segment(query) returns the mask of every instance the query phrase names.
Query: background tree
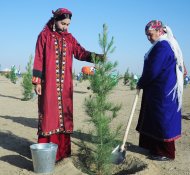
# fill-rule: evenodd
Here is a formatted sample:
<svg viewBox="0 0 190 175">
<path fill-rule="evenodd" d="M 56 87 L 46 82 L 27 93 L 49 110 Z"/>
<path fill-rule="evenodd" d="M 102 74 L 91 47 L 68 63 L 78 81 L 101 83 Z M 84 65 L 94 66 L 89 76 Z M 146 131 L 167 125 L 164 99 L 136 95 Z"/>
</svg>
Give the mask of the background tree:
<svg viewBox="0 0 190 175">
<path fill-rule="evenodd" d="M 98 61 L 97 57 L 94 55 L 95 66 L 96 70 L 94 75 L 89 77 L 90 84 L 90 88 L 94 94 L 85 100 L 85 106 L 86 112 L 89 117 L 89 121 L 94 127 L 92 131 L 90 131 L 91 139 L 93 145 L 89 146 L 84 144 L 81 148 L 80 152 L 83 153 L 84 157 L 83 161 L 88 172 L 88 174 L 105 175 L 110 175 L 112 171 L 111 156 L 112 149 L 115 145 L 115 140 L 120 130 L 121 126 L 117 126 L 116 130 L 112 131 L 110 127 L 111 121 L 117 116 L 117 112 L 121 109 L 121 105 L 116 105 L 109 101 L 108 97 L 115 86 L 116 86 L 119 79 L 119 74 L 115 75 L 115 69 L 117 65 L 117 62 L 113 63 L 106 61 L 107 55 L 113 52 L 115 48 L 114 46 L 113 48 L 114 38 L 112 37 L 110 42 L 108 42 L 107 33 L 107 27 L 104 23 L 103 28 L 102 36 L 100 33 L 99 36 L 99 44 L 103 52 L 104 58 L 105 61 L 102 62 Z M 114 72 L 114 77 L 112 76 Z"/>
<path fill-rule="evenodd" d="M 132 90 L 136 89 L 137 83 L 138 82 L 134 79 L 134 75 L 135 74 L 131 73 L 129 85 L 130 86 L 130 90 Z"/>
<path fill-rule="evenodd" d="M 16 84 L 17 78 L 16 72 L 16 68 L 14 64 L 11 68 L 11 70 L 8 77 L 9 77 L 12 83 Z"/>
<path fill-rule="evenodd" d="M 136 89 L 137 81 L 138 83 L 138 78 L 134 73 L 130 73 L 129 71 L 129 67 L 124 74 L 123 80 L 124 79 L 123 81 L 124 85 L 129 85 L 130 89 L 131 90 L 132 90 Z"/>
<path fill-rule="evenodd" d="M 23 100 L 28 100 L 32 98 L 33 98 L 34 93 L 33 92 L 32 76 L 32 67 L 33 59 L 32 54 L 29 58 L 29 60 L 26 67 L 26 71 L 23 75 L 23 79 L 21 85 L 23 89 Z"/>
<path fill-rule="evenodd" d="M 130 79 L 129 67 L 124 74 L 124 83 L 123 81 L 124 85 L 127 85 L 129 83 Z"/>
</svg>

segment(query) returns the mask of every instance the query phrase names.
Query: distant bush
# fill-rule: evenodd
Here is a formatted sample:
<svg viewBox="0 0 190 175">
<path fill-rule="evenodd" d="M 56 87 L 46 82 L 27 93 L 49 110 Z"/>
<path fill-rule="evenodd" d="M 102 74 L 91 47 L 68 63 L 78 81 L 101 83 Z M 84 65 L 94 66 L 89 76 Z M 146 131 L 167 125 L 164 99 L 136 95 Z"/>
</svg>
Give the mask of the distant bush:
<svg viewBox="0 0 190 175">
<path fill-rule="evenodd" d="M 10 79 L 10 72 L 1 72 L 1 76 L 3 76 L 9 79 Z"/>
<path fill-rule="evenodd" d="M 123 76 L 124 82 L 123 80 L 124 85 L 129 85 L 131 90 L 137 89 L 136 88 L 136 87 L 138 80 L 137 76 L 132 73 L 129 72 L 129 70 L 128 68 L 124 75 L 124 78 Z"/>
<path fill-rule="evenodd" d="M 127 85 L 129 83 L 130 77 L 129 69 L 128 68 L 124 74 L 124 82 L 123 80 L 124 85 Z"/>
</svg>

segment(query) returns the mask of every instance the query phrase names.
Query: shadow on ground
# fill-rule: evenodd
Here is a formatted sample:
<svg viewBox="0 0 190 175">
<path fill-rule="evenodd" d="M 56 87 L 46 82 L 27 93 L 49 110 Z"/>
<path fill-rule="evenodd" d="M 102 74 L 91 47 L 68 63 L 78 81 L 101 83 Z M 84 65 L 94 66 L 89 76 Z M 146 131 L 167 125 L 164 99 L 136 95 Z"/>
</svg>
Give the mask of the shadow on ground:
<svg viewBox="0 0 190 175">
<path fill-rule="evenodd" d="M 14 96 L 11 96 L 0 94 L 0 97 L 10 98 L 20 100 L 22 99 Z"/>
<path fill-rule="evenodd" d="M 80 131 L 74 131 L 74 134 L 73 132 L 72 137 L 79 140 L 78 142 L 74 141 L 72 141 L 74 144 L 80 147 L 81 147 L 81 141 L 88 142 L 94 144 L 95 144 L 97 139 L 96 138 L 98 137 L 91 135 L 93 134 L 84 133 Z M 149 156 L 149 151 L 140 147 L 137 145 L 135 145 L 129 142 L 127 142 L 126 145 L 126 153 L 127 151 L 136 153 L 141 154 L 147 156 Z M 116 146 L 115 147 L 120 144 L 121 144 L 121 141 L 117 140 L 114 140 L 114 143 L 112 143 Z"/>
<path fill-rule="evenodd" d="M 24 138 L 20 137 L 17 136 L 10 132 L 0 132 L 0 146 L 1 148 L 17 153 L 14 155 L 10 155 L 2 156 L 0 159 L 2 161 L 4 161 L 10 164 L 23 169 L 32 170 L 32 162 L 31 158 L 30 145 L 34 143 Z"/>
<path fill-rule="evenodd" d="M 37 119 L 24 117 L 18 116 L 20 117 L 14 116 L 10 116 L 6 115 L 4 116 L 0 116 L 0 118 L 9 119 L 7 120 L 12 120 L 12 121 L 23 125 L 29 127 L 33 128 L 37 128 L 38 124 L 38 120 Z"/>
<path fill-rule="evenodd" d="M 88 93 L 89 92 L 81 91 L 77 91 L 75 90 L 72 92 L 82 94 Z"/>
</svg>

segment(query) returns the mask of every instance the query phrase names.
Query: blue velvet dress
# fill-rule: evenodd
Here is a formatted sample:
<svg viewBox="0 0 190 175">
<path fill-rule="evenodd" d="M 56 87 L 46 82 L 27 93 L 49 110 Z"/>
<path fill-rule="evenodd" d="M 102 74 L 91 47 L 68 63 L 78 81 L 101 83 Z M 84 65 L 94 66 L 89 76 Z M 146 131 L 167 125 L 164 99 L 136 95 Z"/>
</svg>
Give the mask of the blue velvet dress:
<svg viewBox="0 0 190 175">
<path fill-rule="evenodd" d="M 144 64 L 143 72 L 141 77 L 138 82 L 138 88 L 143 89 L 143 93 L 141 107 L 139 118 L 136 130 L 141 134 L 145 135 L 154 139 L 166 142 L 172 141 L 180 137 L 181 133 L 181 110 L 177 112 L 178 106 L 178 101 L 177 96 L 173 96 L 174 92 L 170 93 L 175 85 L 177 80 L 176 73 L 176 60 L 174 57 L 174 53 L 171 48 L 168 42 L 163 40 L 158 42 L 153 48 L 150 52 L 147 59 L 145 59 Z"/>
</svg>

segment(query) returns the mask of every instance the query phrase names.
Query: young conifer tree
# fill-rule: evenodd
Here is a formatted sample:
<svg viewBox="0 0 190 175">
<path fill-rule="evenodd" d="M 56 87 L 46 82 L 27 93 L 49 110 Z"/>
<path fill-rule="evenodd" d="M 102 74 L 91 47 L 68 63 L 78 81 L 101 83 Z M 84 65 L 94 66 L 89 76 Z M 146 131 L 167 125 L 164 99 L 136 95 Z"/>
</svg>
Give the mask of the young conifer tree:
<svg viewBox="0 0 190 175">
<path fill-rule="evenodd" d="M 123 81 L 124 85 L 127 85 L 129 82 L 130 78 L 129 67 L 124 74 L 124 83 Z"/>
<path fill-rule="evenodd" d="M 33 59 L 32 54 L 29 58 L 29 62 L 28 62 L 26 67 L 26 71 L 23 76 L 23 79 L 21 85 L 23 89 L 23 100 L 31 100 L 29 99 L 33 98 L 33 91 L 32 76 L 32 65 Z"/>
<path fill-rule="evenodd" d="M 134 78 L 134 74 L 132 72 L 131 74 L 130 78 L 130 82 L 129 86 L 130 84 L 130 89 L 133 90 L 137 89 L 136 88 L 137 83 L 136 82 Z"/>
<path fill-rule="evenodd" d="M 15 65 L 14 64 L 11 68 L 11 70 L 9 76 L 10 79 L 12 83 L 16 84 L 17 78 Z"/>
<path fill-rule="evenodd" d="M 94 127 L 90 134 L 93 133 L 92 140 L 95 145 L 93 145 L 93 152 L 92 148 L 86 149 L 86 160 L 89 160 L 85 164 L 88 170 L 88 174 L 105 175 L 110 175 L 112 170 L 111 157 L 111 153 L 113 149 L 116 137 L 117 137 L 120 130 L 121 126 L 119 126 L 113 131 L 111 130 L 110 125 L 112 120 L 117 116 L 117 112 L 121 109 L 121 105 L 114 104 L 107 99 L 115 86 L 116 86 L 119 79 L 119 75 L 113 78 L 112 74 L 114 73 L 118 62 L 112 63 L 106 60 L 107 56 L 114 51 L 115 47 L 113 47 L 114 40 L 113 36 L 110 42 L 108 42 L 107 27 L 104 23 L 103 30 L 102 34 L 99 34 L 99 44 L 102 50 L 104 55 L 105 61 L 102 62 L 98 61 L 94 57 L 95 63 L 95 74 L 90 77 L 90 88 L 94 94 L 85 100 L 85 106 L 86 112 L 90 118 L 89 121 Z"/>
</svg>

